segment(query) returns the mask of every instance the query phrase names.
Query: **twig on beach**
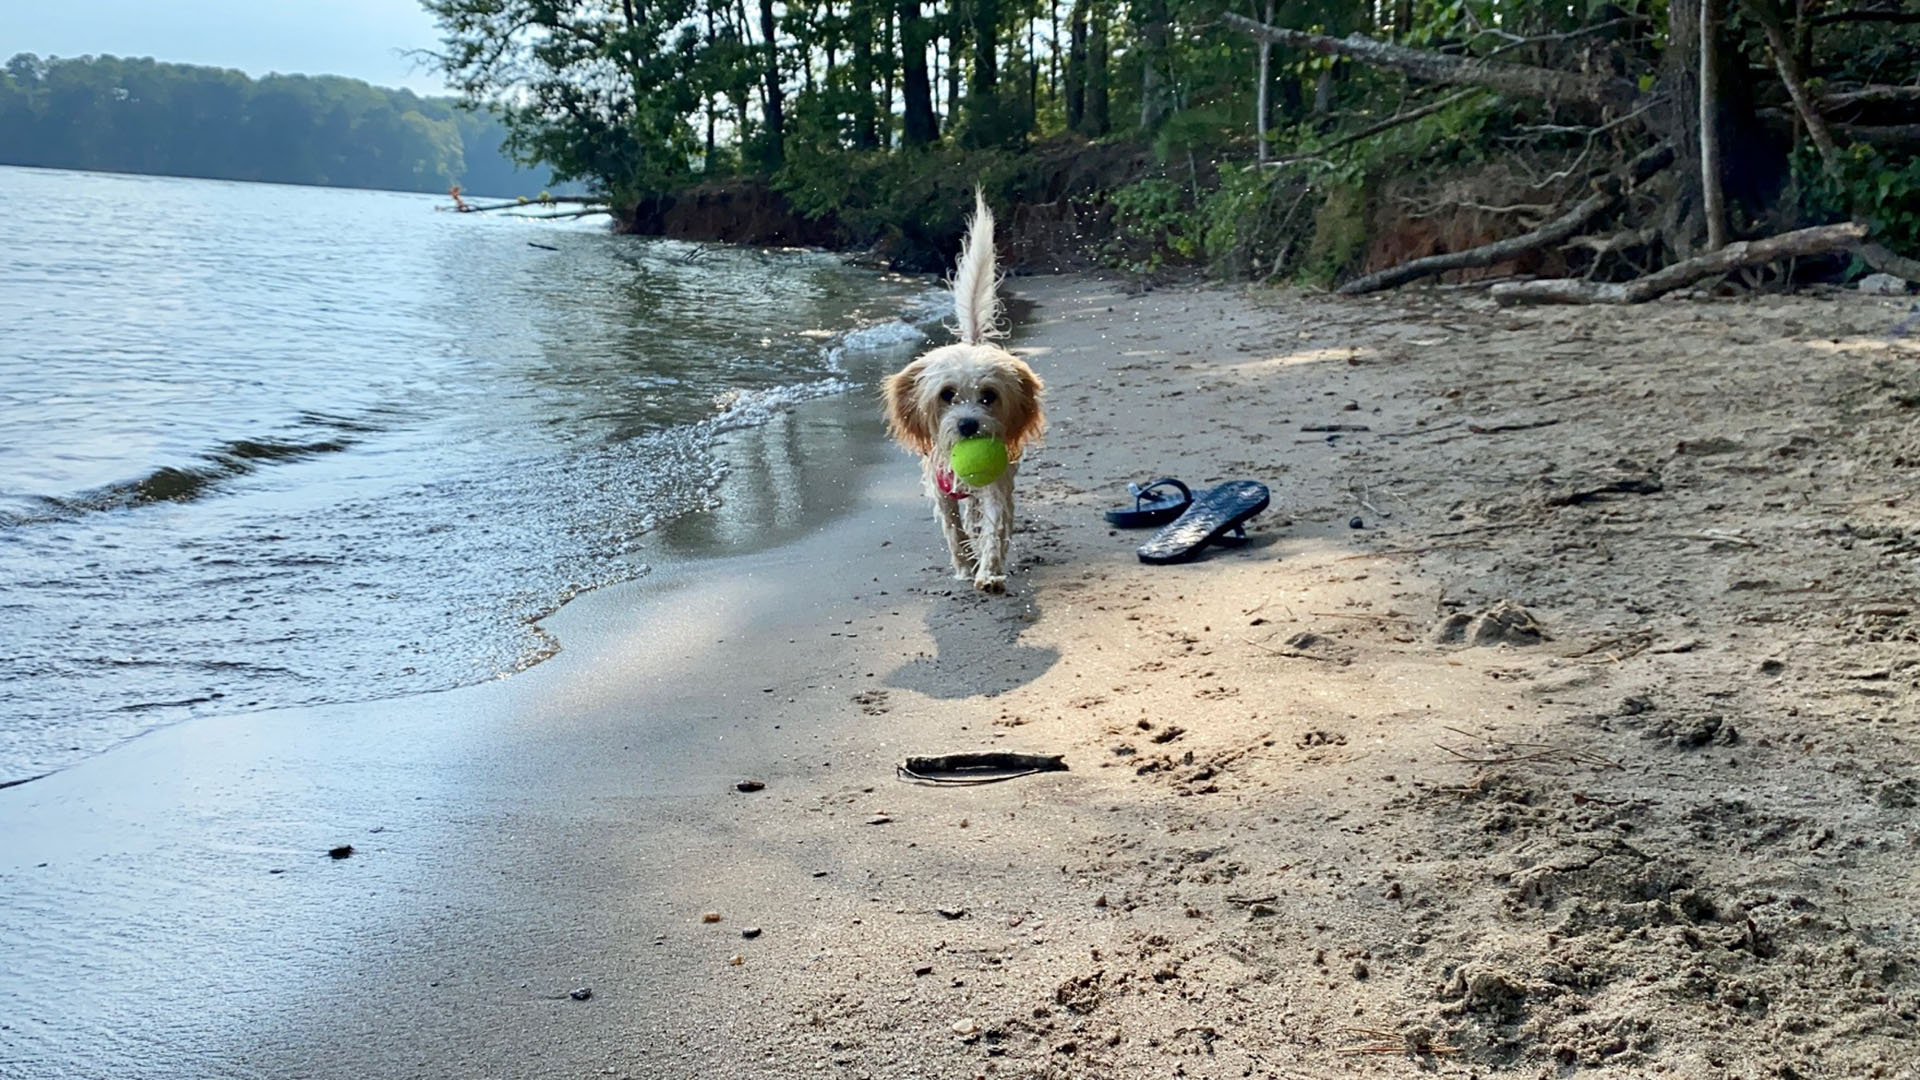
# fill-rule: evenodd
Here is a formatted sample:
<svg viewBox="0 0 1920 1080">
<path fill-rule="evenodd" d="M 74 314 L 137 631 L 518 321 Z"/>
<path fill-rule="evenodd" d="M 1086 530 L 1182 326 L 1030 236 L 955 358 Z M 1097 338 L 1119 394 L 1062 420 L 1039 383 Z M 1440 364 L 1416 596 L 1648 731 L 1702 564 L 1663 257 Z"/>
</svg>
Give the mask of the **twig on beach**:
<svg viewBox="0 0 1920 1080">
<path fill-rule="evenodd" d="M 1374 613 L 1345 613 L 1310 611 L 1309 614 L 1318 617 L 1340 618 L 1361 620 L 1366 619 L 1384 621 L 1410 621 L 1408 616 L 1397 612 L 1392 612 L 1384 614 Z"/>
<path fill-rule="evenodd" d="M 1553 746 L 1542 743 L 1509 743 L 1448 726 L 1444 729 L 1488 745 L 1490 756 L 1478 757 L 1437 742 L 1435 746 L 1461 760 L 1478 765 L 1500 765 L 1561 759 L 1571 764 L 1607 768 L 1624 771 L 1624 766 L 1616 761 L 1580 750 Z"/>
<path fill-rule="evenodd" d="M 1758 542 L 1734 533 L 1717 530 L 1704 530 L 1700 532 L 1672 534 L 1674 539 L 1691 540 L 1712 543 L 1723 543 L 1753 549 L 1762 547 Z"/>
<path fill-rule="evenodd" d="M 1590 663 L 1597 662 L 1611 663 L 1626 659 L 1646 650 L 1651 645 L 1654 635 L 1650 630 L 1637 630 L 1598 642 L 1578 652 L 1565 654 L 1565 658 L 1583 660 Z M 1628 646 L 1625 652 L 1609 652 L 1604 656 L 1593 659 L 1596 654 L 1620 645 Z"/>
<path fill-rule="evenodd" d="M 1381 433 L 1380 438 L 1404 438 L 1419 435 L 1426 435 L 1466 425 L 1467 421 L 1462 420 L 1421 428 L 1416 428 L 1400 431 Z"/>
<path fill-rule="evenodd" d="M 1439 550 L 1478 546 L 1483 542 L 1477 541 L 1461 541 L 1463 542 L 1434 544 L 1420 547 L 1358 553 L 1342 557 L 1335 561 L 1349 561 L 1362 559 L 1420 555 Z"/>
<path fill-rule="evenodd" d="M 1484 435 L 1508 433 L 1536 429 L 1559 424 L 1561 420 L 1557 417 L 1537 421 L 1494 425 L 1466 424 L 1467 430 L 1474 434 Z"/>
<path fill-rule="evenodd" d="M 995 783 L 1048 771 L 1067 771 L 1063 755 L 1043 755 L 1007 752 L 982 752 L 908 758 L 904 764 L 896 766 L 896 774 L 901 779 L 920 783 L 951 786 Z"/>
<path fill-rule="evenodd" d="M 1485 524 L 1430 534 L 1431 538 L 1438 539 L 1449 538 L 1510 529 L 1532 524 L 1531 522 L 1506 522 Z"/>
<path fill-rule="evenodd" d="M 1437 1041 L 1428 1032 L 1417 1030 L 1404 1035 L 1375 1029 L 1351 1027 L 1342 1029 L 1352 1035 L 1366 1037 L 1374 1041 L 1361 1046 L 1342 1048 L 1337 1052 L 1343 1055 L 1378 1055 L 1427 1054 L 1442 1056 L 1461 1052 L 1460 1048 L 1442 1041 Z"/>
<path fill-rule="evenodd" d="M 1270 903 L 1277 900 L 1277 893 L 1258 897 L 1242 897 L 1230 896 L 1226 898 L 1227 902 L 1241 906 L 1249 906 L 1261 903 Z"/>
<path fill-rule="evenodd" d="M 1276 649 L 1251 639 L 1243 638 L 1246 643 L 1275 656 L 1313 660 L 1313 661 L 1343 665 L 1348 663 L 1347 659 L 1341 658 L 1316 656 L 1302 651 Z"/>
</svg>

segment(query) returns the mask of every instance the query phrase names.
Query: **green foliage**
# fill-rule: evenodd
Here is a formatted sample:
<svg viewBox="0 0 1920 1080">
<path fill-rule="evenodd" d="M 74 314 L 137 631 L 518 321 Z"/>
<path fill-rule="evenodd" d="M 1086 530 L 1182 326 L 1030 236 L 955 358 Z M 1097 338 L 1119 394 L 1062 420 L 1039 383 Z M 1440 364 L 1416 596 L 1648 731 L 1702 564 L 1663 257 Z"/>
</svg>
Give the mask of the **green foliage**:
<svg viewBox="0 0 1920 1080">
<path fill-rule="evenodd" d="M 439 192 L 455 181 L 476 193 L 509 194 L 540 184 L 543 178 L 520 172 L 498 150 L 507 133 L 492 115 L 464 110 L 451 100 L 423 98 L 345 78 L 271 75 L 256 81 L 237 71 L 108 56 L 46 60 L 25 53 L 11 59 L 0 77 L 0 164 Z"/>
<path fill-rule="evenodd" d="M 1816 220 L 1834 221 L 1856 218 L 1868 224 L 1873 238 L 1901 252 L 1920 252 L 1920 156 L 1893 157 L 1865 143 L 1857 143 L 1845 149 L 1840 160 L 1842 176 L 1837 183 L 1811 148 L 1804 148 L 1793 157 L 1794 172 L 1804 212 Z"/>
<path fill-rule="evenodd" d="M 1165 179 L 1145 178 L 1111 192 L 1109 197 L 1113 210 L 1114 238 L 1106 245 L 1105 254 L 1114 266 L 1138 274 L 1152 274 L 1172 262 L 1191 263 L 1205 250 L 1205 217 L 1192 207 L 1186 189 Z"/>
<path fill-rule="evenodd" d="M 1324 285 L 1346 274 L 1358 264 L 1368 241 L 1368 211 L 1370 204 L 1366 185 L 1362 182 L 1347 181 L 1331 184 L 1314 217 L 1313 230 L 1301 270 L 1304 279 Z"/>
<path fill-rule="evenodd" d="M 703 38 L 689 21 L 696 11 L 695 0 L 629 0 L 617 6 L 556 4 L 548 0 L 424 0 L 444 34 L 438 61 L 442 71 L 470 99 L 491 103 L 507 124 L 509 149 L 520 159 L 550 163 L 558 179 L 587 181 L 621 201 L 633 201 L 689 180 L 698 143 L 690 121 L 702 98 L 692 78 L 713 68 L 705 49 L 715 41 Z M 740 53 L 735 42 L 722 47 Z"/>
</svg>

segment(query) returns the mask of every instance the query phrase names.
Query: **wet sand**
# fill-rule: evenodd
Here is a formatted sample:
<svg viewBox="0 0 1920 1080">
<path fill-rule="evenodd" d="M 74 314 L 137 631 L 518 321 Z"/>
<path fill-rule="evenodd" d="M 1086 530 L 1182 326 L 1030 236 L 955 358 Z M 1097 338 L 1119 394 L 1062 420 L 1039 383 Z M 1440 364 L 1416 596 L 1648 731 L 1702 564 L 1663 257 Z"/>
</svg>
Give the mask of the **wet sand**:
<svg viewBox="0 0 1920 1080">
<path fill-rule="evenodd" d="M 1352 302 L 1200 289 L 1128 296 L 1096 280 L 1019 281 L 1038 308 L 1019 342 L 1051 385 L 1052 438 L 1021 474 L 1020 570 L 1002 598 L 951 583 L 909 459 L 884 456 L 848 472 L 846 506 L 777 544 L 584 596 L 547 622 L 561 655 L 504 683 L 406 701 L 189 722 L 0 796 L 1 1076 L 1277 1076 L 1547 1073 L 1900 1076 L 1916 1058 L 1916 706 L 1915 344 L 1888 336 L 1901 306 L 1848 296 L 1506 314 L 1445 297 Z M 1130 478 L 1263 479 L 1276 496 L 1248 543 L 1184 567 L 1145 568 L 1098 516 Z M 902 784 L 892 769 L 906 755 L 986 748 L 1066 754 L 1072 771 L 963 790 Z"/>
</svg>

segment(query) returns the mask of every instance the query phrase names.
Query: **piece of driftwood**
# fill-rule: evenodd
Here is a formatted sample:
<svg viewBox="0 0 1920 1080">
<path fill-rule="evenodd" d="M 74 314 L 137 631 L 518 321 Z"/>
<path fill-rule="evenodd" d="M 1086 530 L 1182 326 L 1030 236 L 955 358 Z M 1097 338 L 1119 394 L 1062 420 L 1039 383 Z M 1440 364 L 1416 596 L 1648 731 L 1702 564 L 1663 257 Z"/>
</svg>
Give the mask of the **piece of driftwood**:
<svg viewBox="0 0 1920 1080">
<path fill-rule="evenodd" d="M 1489 295 L 1502 306 L 1526 304 L 1626 304 L 1646 302 L 1698 280 L 1786 258 L 1826 254 L 1853 249 L 1865 238 L 1866 226 L 1856 223 L 1842 223 L 1798 230 L 1759 240 L 1735 242 L 1716 252 L 1679 262 L 1640 278 L 1623 283 L 1599 283 L 1576 279 L 1552 279 L 1498 284 L 1492 287 Z"/>
<path fill-rule="evenodd" d="M 901 778 L 922 783 L 953 785 L 974 785 L 998 782 L 1043 772 L 1068 770 L 1063 755 L 1041 755 L 1011 752 L 975 752 L 944 755 L 910 757 L 895 770 Z"/>
<path fill-rule="evenodd" d="M 1350 281 L 1335 290 L 1341 295 L 1357 296 L 1389 288 L 1414 280 L 1452 270 L 1490 266 L 1564 241 L 1577 234 L 1590 221 L 1614 205 L 1618 198 L 1618 181 L 1608 177 L 1608 182 L 1565 214 L 1529 233 L 1462 251 L 1418 258 Z"/>
</svg>

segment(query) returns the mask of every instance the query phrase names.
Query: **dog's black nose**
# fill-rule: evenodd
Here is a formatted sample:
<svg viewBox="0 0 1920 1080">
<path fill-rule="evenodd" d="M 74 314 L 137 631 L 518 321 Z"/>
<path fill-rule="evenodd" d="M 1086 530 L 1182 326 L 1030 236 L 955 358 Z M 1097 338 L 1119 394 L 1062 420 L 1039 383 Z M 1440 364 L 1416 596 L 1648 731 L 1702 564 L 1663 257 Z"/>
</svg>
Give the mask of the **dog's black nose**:
<svg viewBox="0 0 1920 1080">
<path fill-rule="evenodd" d="M 980 426 L 979 421 L 971 418 L 960 420 L 957 426 L 958 434 L 964 438 L 972 438 L 978 434 Z"/>
</svg>

